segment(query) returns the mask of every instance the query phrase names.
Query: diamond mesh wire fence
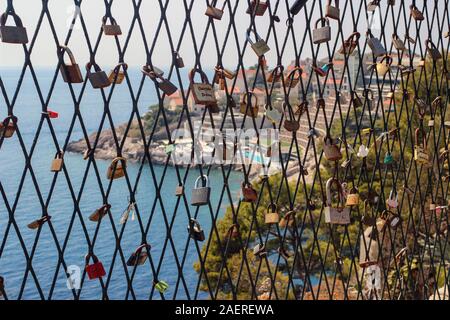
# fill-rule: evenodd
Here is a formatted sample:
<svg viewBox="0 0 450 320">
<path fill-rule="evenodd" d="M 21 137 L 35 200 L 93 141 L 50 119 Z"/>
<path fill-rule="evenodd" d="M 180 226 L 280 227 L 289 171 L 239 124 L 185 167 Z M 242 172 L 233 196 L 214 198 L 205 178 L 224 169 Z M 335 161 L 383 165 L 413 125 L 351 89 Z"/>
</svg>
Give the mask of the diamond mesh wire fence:
<svg viewBox="0 0 450 320">
<path fill-rule="evenodd" d="M 1 115 L 0 134 L 0 299 L 152 299 L 363 300 L 449 300 L 448 198 L 449 175 L 448 56 L 449 16 L 448 1 L 432 1 L 204 0 L 98 1 L 2 0 L 0 60 Z"/>
</svg>

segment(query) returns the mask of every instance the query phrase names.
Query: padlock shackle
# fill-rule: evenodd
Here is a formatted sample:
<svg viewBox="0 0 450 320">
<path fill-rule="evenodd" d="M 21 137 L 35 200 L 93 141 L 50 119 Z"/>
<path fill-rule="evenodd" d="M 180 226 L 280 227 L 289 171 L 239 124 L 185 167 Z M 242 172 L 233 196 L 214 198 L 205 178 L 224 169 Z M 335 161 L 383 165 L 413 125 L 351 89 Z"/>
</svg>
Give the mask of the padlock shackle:
<svg viewBox="0 0 450 320">
<path fill-rule="evenodd" d="M 343 189 L 341 183 L 335 178 L 329 178 L 326 184 L 326 204 L 328 207 L 332 207 L 332 203 L 331 188 L 333 184 L 336 184 L 338 188 L 338 202 L 343 208 L 344 203 L 343 202 L 344 197 L 343 193 Z"/>
<path fill-rule="evenodd" d="M 126 158 L 122 157 L 115 157 L 112 161 L 110 165 L 111 168 L 115 167 L 120 160 L 122 163 L 122 168 L 126 167 L 127 162 Z"/>
<path fill-rule="evenodd" d="M 17 27 L 19 27 L 23 28 L 23 26 L 22 21 L 18 15 L 14 12 L 9 11 L 2 14 L 0 18 L 0 25 L 2 26 L 6 26 L 6 23 L 9 15 L 11 15 L 12 16 Z"/>
<path fill-rule="evenodd" d="M 202 186 L 203 188 L 208 187 L 209 187 L 209 180 L 207 175 L 201 175 L 196 179 L 195 184 L 195 189 L 197 189 L 199 188 L 199 184 L 200 180 L 202 181 Z M 206 183 L 203 184 L 203 182 L 204 182 Z"/>
<path fill-rule="evenodd" d="M 61 58 L 63 63 L 64 61 L 64 55 L 66 52 L 69 57 L 71 65 L 76 65 L 76 62 L 75 57 L 72 52 L 70 48 L 68 46 L 64 45 L 59 45 L 58 48 L 58 54 Z"/>
<path fill-rule="evenodd" d="M 278 207 L 277 206 L 275 203 L 272 203 L 268 205 L 267 210 L 267 214 L 272 213 L 276 213 Z"/>
<path fill-rule="evenodd" d="M 258 98 L 254 92 L 252 91 L 248 91 L 246 92 L 245 92 L 242 99 L 242 103 L 246 105 L 250 103 L 250 106 L 252 106 L 252 102 L 252 98 L 254 98 L 255 104 L 253 106 L 258 106 Z M 248 101 L 248 97 L 250 96 L 250 101 Z"/>
<path fill-rule="evenodd" d="M 109 19 L 111 23 L 111 25 L 117 25 L 117 23 L 115 19 L 111 16 L 104 16 L 102 19 L 102 24 L 103 26 L 106 25 L 107 20 Z"/>
<path fill-rule="evenodd" d="M 428 50 L 435 49 L 437 50 L 437 48 L 430 38 L 429 38 L 425 41 L 425 45 Z"/>
<path fill-rule="evenodd" d="M 335 6 L 337 8 L 339 8 L 339 0 L 334 0 Z M 331 6 L 332 2 L 332 0 L 328 0 L 327 5 L 330 6 Z"/>
<path fill-rule="evenodd" d="M 253 45 L 258 41 L 262 40 L 256 31 L 251 28 L 248 28 L 247 30 L 246 37 L 247 41 L 252 45 Z M 252 38 L 251 40 L 251 35 L 250 35 L 252 31 L 253 31 L 253 32 L 255 36 L 255 42 L 253 42 Z"/>
<path fill-rule="evenodd" d="M 300 80 L 303 73 L 303 69 L 300 67 L 296 67 L 290 71 L 287 78 L 290 79 L 297 81 L 297 80 L 299 81 Z M 297 78 L 293 77 L 297 74 Z"/>
<path fill-rule="evenodd" d="M 138 247 L 137 248 L 134 253 L 135 253 L 136 256 L 140 254 L 144 248 L 148 248 L 148 252 L 149 251 L 151 250 L 151 246 L 152 245 L 148 244 L 144 243 L 146 244 L 142 244 Z"/>
<path fill-rule="evenodd" d="M 91 73 L 91 68 L 94 67 L 95 72 L 100 72 L 101 70 L 101 69 L 97 63 L 95 62 L 88 62 L 86 65 L 86 70 L 89 76 Z"/>
<path fill-rule="evenodd" d="M 64 154 L 65 153 L 61 150 L 60 150 L 56 152 L 54 159 L 62 159 Z"/>
<path fill-rule="evenodd" d="M 200 223 L 196 220 L 197 219 L 191 218 L 189 222 L 190 226 L 190 227 L 194 228 L 195 231 L 199 232 L 203 231 L 202 230 Z M 196 227 L 196 231 L 195 229 Z"/>
<path fill-rule="evenodd" d="M 122 62 L 118 64 L 114 67 L 113 72 L 116 74 L 118 74 L 120 70 L 120 68 L 122 68 L 124 72 L 128 69 L 128 64 L 123 62 Z"/>
<path fill-rule="evenodd" d="M 199 73 L 201 77 L 201 83 L 205 84 L 209 84 L 209 81 L 207 76 L 201 69 L 197 68 L 194 68 L 190 70 L 189 75 L 189 79 L 191 84 L 195 83 L 194 82 L 194 78 L 196 73 Z"/>
<path fill-rule="evenodd" d="M 329 19 L 326 17 L 322 17 L 317 20 L 316 19 L 315 25 L 315 29 L 318 29 L 318 25 L 320 21 L 321 23 L 322 21 L 321 28 L 323 28 L 330 25 Z"/>
<path fill-rule="evenodd" d="M 3 124 L 6 128 L 10 123 L 11 121 L 14 126 L 17 124 L 18 120 L 18 118 L 17 117 L 13 115 L 10 115 L 6 117 L 3 121 Z"/>
<path fill-rule="evenodd" d="M 92 257 L 93 263 L 98 263 L 99 261 L 98 257 L 94 254 L 92 253 L 88 253 L 87 255 L 86 253 L 85 260 L 85 265 L 87 266 L 89 265 L 89 261 Z"/>
<path fill-rule="evenodd" d="M 390 66 L 391 66 L 393 62 L 393 60 L 392 56 L 388 55 L 384 55 L 380 61 L 380 63 L 383 63 L 385 60 L 389 67 Z"/>
</svg>

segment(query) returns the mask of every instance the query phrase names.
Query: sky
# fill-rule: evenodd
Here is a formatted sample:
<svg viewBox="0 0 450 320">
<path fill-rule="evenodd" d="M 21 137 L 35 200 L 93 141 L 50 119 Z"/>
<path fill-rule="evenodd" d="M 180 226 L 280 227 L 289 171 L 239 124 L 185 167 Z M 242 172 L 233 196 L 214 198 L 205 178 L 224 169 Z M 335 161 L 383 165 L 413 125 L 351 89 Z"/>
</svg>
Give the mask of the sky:
<svg viewBox="0 0 450 320">
<path fill-rule="evenodd" d="M 157 35 L 156 33 L 161 13 L 159 0 L 143 0 L 140 11 L 142 21 L 149 47 L 154 47 L 152 61 L 156 66 L 166 67 L 172 62 L 171 51 L 165 25 Z M 54 66 L 57 62 L 56 43 L 52 35 L 47 17 L 44 17 L 31 57 L 34 66 Z M 63 42 L 71 26 L 71 21 L 75 11 L 73 0 L 49 0 L 49 8 L 59 41 Z M 96 42 L 101 30 L 101 19 L 105 12 L 104 0 L 83 0 L 81 10 L 92 45 Z M 29 40 L 33 38 L 42 8 L 42 0 L 14 0 L 14 7 L 28 31 Z M 126 35 L 129 31 L 134 12 L 132 0 L 113 0 L 112 13 L 125 34 L 119 37 L 119 42 L 123 45 L 126 41 Z M 135 24 L 125 56 L 125 61 L 131 66 L 142 66 L 146 60 L 146 54 L 140 31 Z M 171 0 L 167 12 L 168 21 L 175 46 L 177 46 L 185 18 L 183 0 Z M 89 60 L 89 53 L 82 27 L 78 22 L 75 26 L 69 45 L 81 66 Z M 114 37 L 102 37 L 96 57 L 97 62 L 102 65 L 113 66 L 118 62 L 118 56 Z M 0 43 L 0 67 L 22 66 L 24 60 L 23 49 L 19 46 Z M 204 14 L 206 7 L 206 0 L 195 0 L 191 16 L 197 44 L 199 44 L 207 27 L 208 19 Z M 245 13 L 247 6 L 247 0 L 229 0 L 232 6 L 239 1 L 237 13 L 235 17 L 237 33 L 240 45 L 244 43 L 247 29 L 250 22 L 250 16 Z M 202 54 L 201 63 L 206 66 L 214 66 L 217 62 L 217 54 L 216 45 L 210 29 Z M 282 45 L 286 36 L 287 2 L 292 4 L 293 0 L 281 0 L 277 14 L 282 22 L 276 24 L 278 43 Z M 188 28 L 181 44 L 180 51 L 187 65 L 195 63 L 193 42 L 190 29 Z M 223 58 L 224 65 L 237 65 L 238 61 L 234 31 L 232 29 Z M 295 19 L 294 26 L 294 35 L 298 48 L 302 43 L 306 28 L 305 14 L 303 9 Z M 226 35 L 230 16 L 227 8 L 221 21 L 214 21 L 221 49 Z M 294 56 L 294 50 L 291 32 L 282 56 L 283 64 L 289 64 Z M 257 27 L 261 36 L 266 37 L 269 25 L 268 15 L 256 18 Z M 275 63 L 277 55 L 276 45 L 272 34 L 268 43 L 271 50 L 266 56 L 269 62 Z M 323 11 L 327 1 L 308 0 L 309 11 L 313 5 L 315 14 L 311 20 L 315 22 L 319 14 L 318 6 L 322 3 Z M 256 56 L 249 47 L 244 57 L 244 64 L 251 65 L 256 64 Z M 343 33 L 346 38 L 352 32 L 351 21 L 343 20 Z M 338 26 L 337 21 L 331 21 L 333 40 L 329 45 L 334 46 L 336 42 Z M 311 57 L 311 45 L 309 39 L 302 52 L 301 58 Z M 365 17 L 359 21 L 358 29 L 363 35 L 368 27 Z M 319 57 L 328 55 L 326 46 L 320 46 Z M 0 9 L 4 11 L 7 0 L 0 0 Z M 374 24 L 374 35 L 379 34 L 379 24 Z M 361 1 L 353 1 L 355 11 Z M 426 34 L 426 25 L 422 25 L 422 33 Z M 418 7 L 422 6 L 424 1 L 418 0 Z M 350 16 L 350 7 L 348 7 L 346 17 Z M 392 30 L 385 30 L 388 35 L 392 35 Z M 342 40 L 338 39 L 337 45 L 339 48 Z M 396 6 L 399 6 L 401 1 L 397 1 Z M 272 9 L 276 1 L 272 1 Z M 443 1 L 438 1 L 441 7 Z"/>
</svg>

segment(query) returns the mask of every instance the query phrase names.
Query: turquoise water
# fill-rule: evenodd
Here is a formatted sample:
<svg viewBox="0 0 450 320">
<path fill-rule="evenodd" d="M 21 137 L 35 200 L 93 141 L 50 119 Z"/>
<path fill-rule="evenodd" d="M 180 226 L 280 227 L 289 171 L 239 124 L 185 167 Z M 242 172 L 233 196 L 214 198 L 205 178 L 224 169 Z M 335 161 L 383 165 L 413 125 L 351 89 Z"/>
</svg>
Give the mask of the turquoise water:
<svg viewBox="0 0 450 320">
<path fill-rule="evenodd" d="M 23 239 L 27 252 L 31 255 L 38 233 L 27 228 L 27 224 L 40 217 L 42 213 L 40 195 L 43 202 L 49 201 L 48 211 L 51 216 L 56 238 L 61 247 L 67 239 L 64 257 L 66 264 L 84 267 L 84 258 L 88 248 L 79 217 L 76 216 L 68 238 L 67 236 L 74 209 L 74 203 L 68 188 L 68 182 L 64 174 L 59 174 L 52 198 L 48 199 L 49 189 L 54 176 L 50 171 L 50 164 L 56 151 L 48 126 L 45 122 L 37 139 L 31 162 L 34 176 L 39 185 L 38 191 L 34 186 L 30 171 L 26 172 L 23 188 L 19 191 L 19 186 L 25 166 L 25 160 L 16 135 L 10 139 L 5 140 L 0 150 L 1 184 L 11 207 L 16 205 L 14 215 L 18 230 L 12 226 L 7 230 L 8 215 L 3 198 L 0 198 L 0 240 L 8 233 L 0 258 L 0 273 L 5 279 L 6 290 L 10 299 L 16 299 L 24 285 L 22 299 L 40 299 L 34 277 L 29 274 L 23 283 L 26 268 L 23 248 L 19 244 L 18 231 Z M 187 211 L 195 212 L 189 204 L 189 191 L 187 203 L 181 202 L 175 213 L 176 198 L 173 194 L 178 181 L 175 169 L 155 166 L 152 173 L 147 165 L 144 169 L 139 182 L 137 201 L 144 227 L 148 224 L 153 206 L 155 208 L 147 239 L 152 246 L 152 257 L 155 269 L 159 267 L 159 280 L 165 280 L 170 286 L 166 298 L 188 298 L 182 282 L 175 293 L 178 274 L 174 252 L 170 242 L 162 256 L 166 235 L 163 208 L 169 222 L 175 214 L 172 232 L 173 243 L 180 262 L 186 252 L 183 273 L 189 295 L 194 298 L 199 275 L 191 268 L 198 256 L 194 241 L 187 242 Z M 111 220 L 104 219 L 93 250 L 108 271 L 113 269 L 108 291 L 109 299 L 125 299 L 127 290 L 124 264 L 118 255 L 113 265 L 112 258 L 115 251 L 115 243 Z M 25 149 L 29 152 L 37 131 L 41 113 L 41 102 L 28 70 L 15 104 L 14 113 L 19 119 L 19 126 Z M 42 289 L 44 297 L 48 298 L 50 287 L 54 277 L 58 259 L 55 241 L 49 228 L 46 224 L 40 232 L 32 263 L 36 278 Z M 65 143 L 74 108 L 68 87 L 59 78 L 49 103 L 49 109 L 59 112 L 59 118 L 52 121 L 59 145 Z M 103 203 L 95 172 L 91 166 L 80 202 L 80 209 L 91 241 L 97 224 L 88 220 L 88 216 Z M 88 85 L 81 101 L 81 111 L 87 131 L 91 133 L 99 130 L 104 107 L 100 91 L 94 90 Z M 224 184 L 221 171 L 215 171 L 209 176 L 213 190 L 211 195 L 213 212 L 218 211 L 220 217 L 228 204 L 237 200 L 241 177 L 238 173 L 232 173 L 229 182 L 232 192 L 233 200 L 226 197 L 219 206 L 219 201 Z M 130 91 L 125 84 L 115 89 L 109 109 L 115 126 L 129 120 L 131 109 Z M 126 179 L 115 180 L 111 189 L 108 202 L 112 205 L 113 226 L 120 232 L 119 218 L 128 205 Z M 78 196 L 87 164 L 80 155 L 66 154 L 64 158 L 74 193 Z M 153 275 L 149 262 L 138 268 L 133 281 L 134 292 L 137 299 L 149 299 Z M 121 243 L 125 262 L 141 241 L 141 232 L 137 221 L 128 220 Z M 12 100 L 20 70 L 10 69 L 1 69 L 0 74 L 10 100 Z M 72 292 L 66 288 L 66 275 L 60 267 L 52 299 L 73 299 Z M 142 115 L 156 98 L 153 84 L 147 81 L 138 102 L 139 109 Z M 101 297 L 101 286 L 97 280 L 89 281 L 86 277 L 81 295 L 81 299 L 97 299 Z M 47 96 L 54 70 L 38 69 L 36 73 L 45 100 Z M 212 218 L 208 208 L 201 208 L 197 218 L 209 235 Z M 105 191 L 109 185 L 105 175 L 109 163 L 105 161 L 96 161 Z M 140 70 L 130 68 L 129 73 L 135 91 L 141 78 Z M 138 165 L 129 164 L 127 172 L 134 187 L 139 169 Z M 161 189 L 163 205 L 156 200 L 154 182 L 159 183 L 165 174 Z M 77 119 L 74 130 L 69 140 L 76 140 L 82 137 L 80 124 Z M 7 115 L 5 103 L 0 97 L 0 115 L 2 119 Z M 188 180 L 188 186 L 193 185 L 198 173 L 191 170 Z M 198 298 L 207 298 L 207 294 L 200 292 Z M 107 128 L 112 125 L 107 120 L 102 128 Z M 77 96 L 81 86 L 76 85 L 75 90 Z M 153 299 L 159 299 L 160 295 L 154 294 Z"/>
</svg>

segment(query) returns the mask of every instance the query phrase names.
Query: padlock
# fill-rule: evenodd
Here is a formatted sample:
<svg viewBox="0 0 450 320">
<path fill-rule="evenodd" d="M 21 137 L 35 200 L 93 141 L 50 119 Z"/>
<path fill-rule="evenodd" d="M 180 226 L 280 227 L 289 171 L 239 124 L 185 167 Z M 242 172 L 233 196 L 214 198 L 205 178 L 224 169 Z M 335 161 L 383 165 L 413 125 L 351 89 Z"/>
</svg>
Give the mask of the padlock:
<svg viewBox="0 0 450 320">
<path fill-rule="evenodd" d="M 251 91 L 244 93 L 243 97 L 240 104 L 240 113 L 248 116 L 253 118 L 257 118 L 258 116 L 259 108 L 258 99 L 256 95 Z M 247 98 L 250 97 L 250 100 Z M 254 101 L 254 103 L 251 102 Z"/>
<path fill-rule="evenodd" d="M 345 225 L 350 224 L 350 212 L 349 208 L 345 207 L 344 200 L 343 190 L 342 186 L 338 180 L 334 178 L 330 178 L 326 184 L 326 206 L 324 211 L 325 217 L 325 222 L 330 224 Z M 338 206 L 333 208 L 332 201 L 331 188 L 333 184 L 336 184 L 338 188 Z"/>
<path fill-rule="evenodd" d="M 264 244 L 260 243 L 258 244 L 256 244 L 253 249 L 253 253 L 255 257 L 263 258 L 264 257 L 267 255 L 266 249 Z"/>
<path fill-rule="evenodd" d="M 7 116 L 0 124 L 0 140 L 2 137 L 7 138 L 11 138 L 14 134 L 16 130 L 17 126 L 17 122 L 18 120 L 16 116 Z"/>
<path fill-rule="evenodd" d="M 223 15 L 227 0 L 223 0 L 223 4 L 221 8 L 220 9 L 215 7 L 212 5 L 208 5 L 206 10 L 205 15 L 209 16 L 209 17 L 214 19 L 221 20 Z"/>
<path fill-rule="evenodd" d="M 169 286 L 165 281 L 159 280 L 154 283 L 155 289 L 162 294 L 164 294 L 169 288 Z"/>
<path fill-rule="evenodd" d="M 277 67 L 272 70 L 267 78 L 267 82 L 272 83 L 281 81 L 284 69 L 284 66 L 280 65 L 277 66 Z"/>
<path fill-rule="evenodd" d="M 242 192 L 243 198 L 245 202 L 256 202 L 258 197 L 258 193 L 257 192 L 249 182 L 243 182 L 242 185 Z"/>
<path fill-rule="evenodd" d="M 189 224 L 188 228 L 187 228 L 190 238 L 194 239 L 196 241 L 203 241 L 205 240 L 205 236 L 204 232 L 199 223 L 197 220 L 191 218 Z"/>
<path fill-rule="evenodd" d="M 265 13 L 268 7 L 268 1 L 255 0 L 251 0 L 250 6 L 249 7 L 246 12 L 248 14 L 258 16 L 263 16 Z"/>
<path fill-rule="evenodd" d="M 178 197 L 183 195 L 184 193 L 184 186 L 181 184 L 180 184 L 176 187 L 175 191 L 175 195 L 178 196 Z"/>
<path fill-rule="evenodd" d="M 383 210 L 385 211 L 381 214 L 381 218 L 385 220 L 385 224 L 384 222 L 383 228 L 385 228 L 389 226 L 390 228 L 395 230 L 401 223 L 402 221 L 401 217 L 397 214 L 389 210 Z"/>
<path fill-rule="evenodd" d="M 34 221 L 27 225 L 28 228 L 33 230 L 37 229 L 42 226 L 45 222 L 47 222 L 51 220 L 51 216 L 47 215 L 45 215 L 39 219 Z"/>
<path fill-rule="evenodd" d="M 101 70 L 99 66 L 94 62 L 92 63 L 90 62 L 86 64 L 87 76 L 93 88 L 96 89 L 104 88 L 110 86 L 111 82 L 110 82 L 108 77 L 105 72 Z M 94 67 L 94 72 L 90 72 L 92 67 Z"/>
<path fill-rule="evenodd" d="M 238 224 L 234 223 L 236 224 L 234 224 L 229 228 L 228 233 L 231 237 L 235 239 L 239 237 L 239 229 Z"/>
<path fill-rule="evenodd" d="M 69 83 L 83 83 L 83 77 L 80 69 L 78 64 L 76 63 L 75 58 L 71 50 L 66 46 L 59 46 L 58 51 L 58 56 L 60 60 L 60 71 L 63 78 L 64 82 Z M 64 59 L 64 53 L 68 54 L 70 60 L 70 64 L 65 64 Z"/>
<path fill-rule="evenodd" d="M 105 16 L 102 20 L 102 28 L 106 36 L 118 36 L 122 34 L 122 32 L 120 26 L 121 25 L 118 25 L 115 19 L 111 17 L 108 17 Z M 107 23 L 108 18 L 110 19 L 111 24 L 107 24 Z"/>
<path fill-rule="evenodd" d="M 324 156 L 328 161 L 338 161 L 342 159 L 342 154 L 339 148 L 333 141 L 331 137 L 326 136 L 325 138 L 324 136 L 324 144 L 323 148 Z"/>
<path fill-rule="evenodd" d="M 367 33 L 368 40 L 367 38 L 367 43 L 371 50 L 374 56 L 377 57 L 388 55 L 386 50 L 382 44 L 379 39 L 373 36 L 370 30 Z"/>
<path fill-rule="evenodd" d="M 339 20 L 340 18 L 339 0 L 335 0 L 335 6 L 332 6 L 332 0 L 328 0 L 328 2 L 326 6 L 326 17 L 331 18 L 329 19 Z"/>
<path fill-rule="evenodd" d="M 58 151 L 52 161 L 51 166 L 51 172 L 59 172 L 62 170 L 63 166 L 63 151 Z"/>
<path fill-rule="evenodd" d="M 386 204 L 389 208 L 393 208 L 394 209 L 398 207 L 398 193 L 397 195 L 396 193 L 394 197 L 394 191 L 392 189 L 389 196 L 390 197 L 386 200 Z"/>
<path fill-rule="evenodd" d="M 359 148 L 357 153 L 357 157 L 362 158 L 366 158 L 368 156 L 369 152 L 369 148 L 363 144 L 361 144 Z"/>
<path fill-rule="evenodd" d="M 313 43 L 315 44 L 319 44 L 330 41 L 331 39 L 331 27 L 330 27 L 328 18 L 321 18 L 316 21 L 315 25 L 315 29 L 313 31 Z M 321 27 L 319 27 L 319 23 L 321 23 Z"/>
<path fill-rule="evenodd" d="M 424 16 L 422 12 L 416 7 L 414 3 L 410 5 L 410 13 L 413 18 L 417 21 L 422 21 L 424 20 Z"/>
<path fill-rule="evenodd" d="M 98 279 L 106 275 L 105 269 L 104 269 L 103 265 L 94 254 L 87 254 L 85 258 L 85 269 L 89 279 L 90 280 Z M 94 263 L 90 264 L 89 265 L 89 261 L 91 257 Z"/>
<path fill-rule="evenodd" d="M 265 116 L 274 124 L 278 124 L 280 121 L 282 116 L 280 112 L 276 109 L 267 105 L 265 105 Z"/>
<path fill-rule="evenodd" d="M 184 68 L 185 66 L 184 61 L 179 52 L 175 51 L 174 52 L 173 54 L 174 60 L 175 63 L 174 63 L 177 68 Z"/>
<path fill-rule="evenodd" d="M 115 68 L 111 70 L 108 76 L 110 83 L 121 84 L 123 81 L 125 77 L 125 73 L 128 68 L 128 65 L 125 63 L 119 63 Z M 122 69 L 124 71 L 121 71 L 121 67 Z"/>
<path fill-rule="evenodd" d="M 291 71 L 288 75 L 285 82 L 285 86 L 289 88 L 295 88 L 301 80 L 303 72 L 303 69 L 299 67 L 295 67 L 295 68 L 291 70 Z"/>
<path fill-rule="evenodd" d="M 191 201 L 191 205 L 196 206 L 200 206 L 207 205 L 209 202 L 210 195 L 211 189 L 209 184 L 209 180 L 207 176 L 203 175 L 198 177 L 195 182 L 194 188 L 192 191 Z M 202 182 L 202 186 L 199 185 L 200 181 Z"/>
<path fill-rule="evenodd" d="M 275 224 L 279 223 L 279 215 L 277 211 L 277 205 L 272 203 L 268 206 L 267 211 L 265 215 L 265 223 L 268 224 Z"/>
<path fill-rule="evenodd" d="M 192 69 L 189 74 L 190 86 L 195 103 L 201 105 L 207 105 L 205 106 L 217 104 L 217 102 L 213 87 L 209 82 L 207 77 L 205 73 L 199 69 Z M 201 83 L 195 83 L 194 80 L 195 73 L 199 73 L 201 77 Z"/>
<path fill-rule="evenodd" d="M 300 122 L 295 117 L 295 115 L 292 110 L 291 106 L 284 102 L 285 118 L 283 125 L 286 130 L 290 132 L 295 132 L 299 130 L 300 126 Z M 286 113 L 287 110 L 287 115 Z"/>
<path fill-rule="evenodd" d="M 376 65 L 376 69 L 379 76 L 384 77 L 389 71 L 393 61 L 392 57 L 389 55 L 385 55 Z"/>
<path fill-rule="evenodd" d="M 351 55 L 354 51 L 358 45 L 358 42 L 360 38 L 360 34 L 359 32 L 355 32 L 351 34 L 347 40 L 345 40 L 343 44 L 339 50 L 339 53 L 343 55 Z"/>
<path fill-rule="evenodd" d="M 123 157 L 117 157 L 112 160 L 112 161 L 107 171 L 107 177 L 109 180 L 113 180 L 121 178 L 125 176 L 125 171 L 127 160 Z"/>
<path fill-rule="evenodd" d="M 295 222 L 295 211 L 293 211 L 291 210 L 286 213 L 280 221 L 279 223 L 279 227 L 282 228 L 289 227 L 293 227 Z"/>
<path fill-rule="evenodd" d="M 355 108 L 359 108 L 363 106 L 363 103 L 361 99 L 357 93 L 356 91 L 352 91 L 352 96 L 351 94 L 352 98 L 353 104 Z"/>
<path fill-rule="evenodd" d="M 251 29 L 247 29 L 247 40 L 250 44 L 253 50 L 259 58 L 260 57 L 261 57 L 270 50 L 269 46 L 267 44 L 264 40 L 260 38 L 258 34 L 255 31 L 255 42 L 250 38 Z"/>
<path fill-rule="evenodd" d="M 378 8 L 380 4 L 380 0 L 374 0 L 370 1 L 367 7 L 367 12 L 374 12 Z"/>
<path fill-rule="evenodd" d="M 145 264 L 146 261 L 148 257 L 148 253 L 151 249 L 151 246 L 148 244 L 142 244 L 132 253 L 126 263 L 129 267 L 139 266 Z"/>
<path fill-rule="evenodd" d="M 415 132 L 415 138 L 414 155 L 414 159 L 417 163 L 421 164 L 425 164 L 424 165 L 429 163 L 429 158 L 428 154 L 427 149 L 426 135 L 423 129 L 421 131 L 418 127 Z M 419 138 L 420 134 L 422 134 L 422 142 L 420 145 Z"/>
<path fill-rule="evenodd" d="M 97 222 L 103 218 L 108 212 L 109 209 L 110 211 L 111 206 L 110 204 L 106 204 L 101 207 L 97 209 L 89 216 L 89 220 L 93 222 Z"/>
<path fill-rule="evenodd" d="M 13 11 L 9 11 L 2 14 L 0 18 L 0 37 L 4 43 L 19 44 L 24 44 L 28 43 L 28 40 L 26 28 L 24 28 L 21 20 L 17 14 L 16 15 Z M 14 26 L 6 26 L 7 19 L 10 14 L 12 16 L 16 25 Z"/>
<path fill-rule="evenodd" d="M 333 65 L 333 63 L 330 63 L 322 65 L 323 66 L 319 68 L 314 62 L 312 67 L 313 71 L 317 73 L 320 77 L 324 77 L 326 76 Z"/>
<path fill-rule="evenodd" d="M 399 51 L 406 51 L 407 49 L 405 45 L 404 41 L 399 38 L 398 35 L 394 34 L 392 36 L 392 41 L 395 48 Z"/>
<path fill-rule="evenodd" d="M 394 160 L 393 155 L 391 153 L 387 152 L 385 155 L 383 162 L 385 166 L 386 165 L 388 166 L 393 164 Z"/>
<path fill-rule="evenodd" d="M 155 83 L 160 90 L 168 96 L 170 96 L 179 90 L 178 89 L 170 80 L 169 80 L 165 78 L 160 74 L 156 73 L 152 70 L 150 66 L 147 65 L 142 67 L 142 72 L 151 78 Z"/>
<path fill-rule="evenodd" d="M 354 187 L 352 188 L 351 188 L 347 196 L 346 202 L 346 206 L 357 206 L 359 203 L 359 195 L 358 190 Z"/>
<path fill-rule="evenodd" d="M 371 110 L 372 108 L 372 104 L 374 100 L 374 94 L 372 90 L 372 89 L 369 88 L 365 90 L 364 94 L 368 110 Z M 371 128 L 370 130 L 372 130 Z"/>
<path fill-rule="evenodd" d="M 427 39 L 425 43 L 427 52 L 431 58 L 435 61 L 442 59 L 442 56 L 440 52 L 431 40 L 432 39 Z"/>
</svg>

